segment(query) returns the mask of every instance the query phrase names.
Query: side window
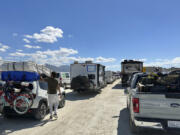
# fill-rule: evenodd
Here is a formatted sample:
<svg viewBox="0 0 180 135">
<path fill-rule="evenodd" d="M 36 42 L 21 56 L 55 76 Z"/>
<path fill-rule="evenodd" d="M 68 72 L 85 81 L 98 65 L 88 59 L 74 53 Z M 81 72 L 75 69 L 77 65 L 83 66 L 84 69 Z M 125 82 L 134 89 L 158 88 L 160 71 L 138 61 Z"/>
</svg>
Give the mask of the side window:
<svg viewBox="0 0 180 135">
<path fill-rule="evenodd" d="M 66 73 L 66 78 L 70 78 L 69 73 Z"/>
<path fill-rule="evenodd" d="M 39 85 L 41 89 L 46 90 L 48 90 L 48 83 L 43 81 L 39 81 Z"/>
</svg>

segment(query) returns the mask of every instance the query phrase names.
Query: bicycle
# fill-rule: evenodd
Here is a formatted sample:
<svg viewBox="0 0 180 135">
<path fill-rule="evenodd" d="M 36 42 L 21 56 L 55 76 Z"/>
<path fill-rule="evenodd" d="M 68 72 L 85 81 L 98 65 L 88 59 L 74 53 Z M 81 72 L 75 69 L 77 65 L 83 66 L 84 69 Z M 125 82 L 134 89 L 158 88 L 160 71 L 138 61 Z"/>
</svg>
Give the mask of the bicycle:
<svg viewBox="0 0 180 135">
<path fill-rule="evenodd" d="M 14 109 L 16 113 L 20 114 L 24 114 L 28 112 L 28 111 L 31 107 L 33 105 L 34 99 L 32 92 L 31 92 L 30 88 L 24 87 L 26 86 L 21 86 L 19 87 L 20 89 L 15 88 L 10 82 L 7 82 L 3 88 L 3 92 L 1 92 L 0 97 L 1 97 L 1 101 L 4 103 L 3 106 L 7 103 L 11 106 L 10 107 Z"/>
</svg>

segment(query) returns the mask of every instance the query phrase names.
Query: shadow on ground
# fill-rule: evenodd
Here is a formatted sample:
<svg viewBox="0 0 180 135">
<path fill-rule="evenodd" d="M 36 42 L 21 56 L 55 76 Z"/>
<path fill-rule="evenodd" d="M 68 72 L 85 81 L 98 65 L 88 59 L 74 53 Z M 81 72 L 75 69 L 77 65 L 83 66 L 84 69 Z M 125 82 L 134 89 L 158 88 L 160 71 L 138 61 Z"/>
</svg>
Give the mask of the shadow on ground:
<svg viewBox="0 0 180 135">
<path fill-rule="evenodd" d="M 51 122 L 50 120 L 46 120 L 38 121 L 32 118 L 33 117 L 21 116 L 13 116 L 12 118 L 6 119 L 8 118 L 3 118 L 1 114 L 0 116 L 0 135 L 7 135 L 14 132 L 19 131 L 23 129 L 26 129 L 35 127 L 39 127 L 43 126 L 49 122 Z"/>
<path fill-rule="evenodd" d="M 127 87 L 123 87 L 121 83 L 119 83 L 115 85 L 112 89 L 121 89 L 121 90 L 126 88 Z"/>
<path fill-rule="evenodd" d="M 141 132 L 140 132 L 136 134 L 131 133 L 129 125 L 129 112 L 126 108 L 120 111 L 120 115 L 119 116 L 115 116 L 112 118 L 115 118 L 119 117 L 118 123 L 118 127 L 117 131 L 118 129 L 117 135 L 179 135 L 180 133 L 168 132 L 159 131 L 150 129 L 141 129 Z"/>
<path fill-rule="evenodd" d="M 66 94 L 66 100 L 73 101 L 83 100 L 87 100 L 96 96 L 101 92 L 93 92 L 89 91 L 87 92 L 78 93 L 76 92 L 70 92 Z"/>
</svg>

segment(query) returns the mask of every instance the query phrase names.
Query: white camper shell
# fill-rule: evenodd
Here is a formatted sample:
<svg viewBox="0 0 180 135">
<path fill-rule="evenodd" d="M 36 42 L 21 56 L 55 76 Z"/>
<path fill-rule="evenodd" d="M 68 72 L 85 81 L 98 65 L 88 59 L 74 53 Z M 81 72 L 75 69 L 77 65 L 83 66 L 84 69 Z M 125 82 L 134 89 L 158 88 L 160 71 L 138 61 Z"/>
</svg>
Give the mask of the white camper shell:
<svg viewBox="0 0 180 135">
<path fill-rule="evenodd" d="M 97 91 L 104 87 L 106 85 L 105 80 L 105 66 L 99 64 L 93 63 L 90 61 L 87 62 L 83 63 L 74 62 L 76 63 L 72 64 L 71 64 L 70 68 L 71 84 L 71 88 L 78 91 L 79 89 L 90 90 Z M 72 87 L 72 80 L 77 77 L 79 76 L 86 77 L 90 83 L 90 86 L 88 87 L 84 87 L 82 83 L 77 87 L 76 88 Z M 78 83 L 77 81 L 76 83 Z"/>
</svg>

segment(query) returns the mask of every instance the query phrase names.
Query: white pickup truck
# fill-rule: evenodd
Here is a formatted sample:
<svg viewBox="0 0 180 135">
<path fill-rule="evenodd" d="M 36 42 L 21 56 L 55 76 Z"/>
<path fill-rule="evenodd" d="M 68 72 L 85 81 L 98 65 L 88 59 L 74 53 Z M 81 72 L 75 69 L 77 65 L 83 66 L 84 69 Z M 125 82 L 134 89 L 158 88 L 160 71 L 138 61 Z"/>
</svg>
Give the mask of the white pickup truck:
<svg viewBox="0 0 180 135">
<path fill-rule="evenodd" d="M 127 88 L 127 94 L 128 92 L 127 99 L 127 107 L 129 110 L 130 118 L 129 122 L 131 130 L 134 133 L 139 133 L 141 128 L 148 128 L 159 129 L 165 131 L 173 130 L 174 131 L 180 129 L 180 89 L 176 91 L 171 92 L 165 91 L 159 90 L 161 91 L 144 92 L 140 92 L 137 86 L 137 84 L 142 77 L 146 77 L 148 75 L 144 73 L 136 73 L 138 74 L 134 74 L 129 88 Z"/>
</svg>

